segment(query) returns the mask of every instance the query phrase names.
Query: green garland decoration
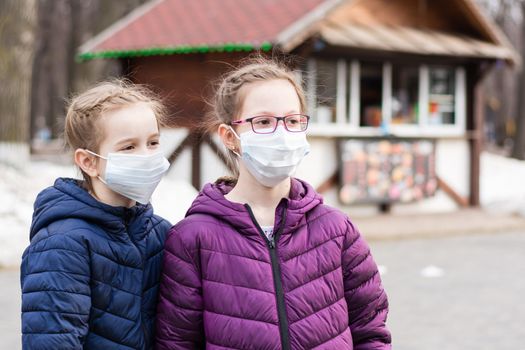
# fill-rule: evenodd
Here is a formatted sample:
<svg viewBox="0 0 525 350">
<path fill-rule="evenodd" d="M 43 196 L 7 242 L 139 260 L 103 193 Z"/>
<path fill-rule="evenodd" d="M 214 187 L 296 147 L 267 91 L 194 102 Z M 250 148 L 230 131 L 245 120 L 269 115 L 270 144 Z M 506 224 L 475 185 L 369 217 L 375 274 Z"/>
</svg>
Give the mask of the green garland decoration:
<svg viewBox="0 0 525 350">
<path fill-rule="evenodd" d="M 258 49 L 266 52 L 272 49 L 272 44 L 269 42 L 264 42 L 258 47 L 248 43 L 226 43 L 222 45 L 206 45 L 190 46 L 184 45 L 172 47 L 158 47 L 136 50 L 115 50 L 95 52 L 87 52 L 76 55 L 76 62 L 82 62 L 100 58 L 105 59 L 114 59 L 132 57 L 142 57 L 179 54 L 202 53 L 225 52 L 249 52 Z"/>
</svg>

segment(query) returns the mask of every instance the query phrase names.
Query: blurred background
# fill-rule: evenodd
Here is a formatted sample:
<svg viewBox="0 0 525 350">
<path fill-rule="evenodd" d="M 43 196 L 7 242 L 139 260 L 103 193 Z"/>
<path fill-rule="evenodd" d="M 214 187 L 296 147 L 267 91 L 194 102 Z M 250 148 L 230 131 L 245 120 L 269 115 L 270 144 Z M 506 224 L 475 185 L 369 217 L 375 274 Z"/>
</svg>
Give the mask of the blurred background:
<svg viewBox="0 0 525 350">
<path fill-rule="evenodd" d="M 203 184 L 229 172 L 222 147 L 215 136 L 204 135 L 197 127 L 206 114 L 206 102 L 218 77 L 236 63 L 255 52 L 284 61 L 294 70 L 306 90 L 311 121 L 308 132 L 312 150 L 296 174 L 314 185 L 328 203 L 345 211 L 369 240 L 390 298 L 391 308 L 389 321 L 395 349 L 521 349 L 525 331 L 524 276 L 525 270 L 525 84 L 524 74 L 525 30 L 525 0 L 163 0 L 0 0 L 0 304 L 3 311 L 0 321 L 1 349 L 20 349 L 20 298 L 18 265 L 27 243 L 35 196 L 60 176 L 79 177 L 61 137 L 68 98 L 97 82 L 114 77 L 125 77 L 136 83 L 147 84 L 163 97 L 170 110 L 170 125 L 162 131 L 161 146 L 172 166 L 152 200 L 156 212 L 174 223 L 180 220 Z"/>
</svg>

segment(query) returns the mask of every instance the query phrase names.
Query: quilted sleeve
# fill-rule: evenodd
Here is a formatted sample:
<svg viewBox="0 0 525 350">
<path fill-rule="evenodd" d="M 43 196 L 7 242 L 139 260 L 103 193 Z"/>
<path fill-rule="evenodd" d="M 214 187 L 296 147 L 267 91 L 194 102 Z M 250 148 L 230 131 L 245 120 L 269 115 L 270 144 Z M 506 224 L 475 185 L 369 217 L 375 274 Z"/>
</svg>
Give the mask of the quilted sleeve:
<svg viewBox="0 0 525 350">
<path fill-rule="evenodd" d="M 84 340 L 88 330 L 88 321 L 91 304 L 90 287 L 90 261 L 87 246 L 83 243 L 67 235 L 47 235 L 47 231 L 41 231 L 35 238 L 23 255 L 21 269 L 22 307 L 22 341 L 23 349 L 37 350 L 42 349 L 82 349 Z"/>
<path fill-rule="evenodd" d="M 203 311 L 202 282 L 200 276 L 200 267 L 199 263 L 197 241 L 196 237 L 189 237 L 183 238 L 183 228 L 178 233 L 176 225 L 169 233 L 166 241 L 163 264 L 157 313 L 156 340 L 156 350 L 168 349 L 172 350 L 181 349 L 204 349 Z"/>
<path fill-rule="evenodd" d="M 357 229 L 347 219 L 347 231 L 345 236 L 342 257 L 345 297 L 348 307 L 350 329 L 352 333 L 355 350 L 391 349 L 391 336 L 386 324 L 388 309 L 388 302 L 386 294 L 383 288 L 377 266 L 371 255 L 369 247 Z"/>
</svg>

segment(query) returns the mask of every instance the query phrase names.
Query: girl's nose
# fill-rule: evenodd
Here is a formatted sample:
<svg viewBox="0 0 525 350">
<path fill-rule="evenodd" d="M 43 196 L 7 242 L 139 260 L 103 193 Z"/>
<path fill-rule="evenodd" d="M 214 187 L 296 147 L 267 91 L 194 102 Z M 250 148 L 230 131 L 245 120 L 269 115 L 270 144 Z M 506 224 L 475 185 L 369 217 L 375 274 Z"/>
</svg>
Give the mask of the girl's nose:
<svg viewBox="0 0 525 350">
<path fill-rule="evenodd" d="M 278 119 L 276 123 L 275 129 L 276 131 L 279 126 L 279 123 L 282 122 L 282 123 L 281 127 L 285 129 L 286 131 L 286 127 L 284 119 Z"/>
<path fill-rule="evenodd" d="M 155 150 L 148 147 L 148 145 L 144 145 L 140 147 L 138 151 L 139 151 L 138 154 L 145 155 L 147 155 L 155 152 Z"/>
</svg>

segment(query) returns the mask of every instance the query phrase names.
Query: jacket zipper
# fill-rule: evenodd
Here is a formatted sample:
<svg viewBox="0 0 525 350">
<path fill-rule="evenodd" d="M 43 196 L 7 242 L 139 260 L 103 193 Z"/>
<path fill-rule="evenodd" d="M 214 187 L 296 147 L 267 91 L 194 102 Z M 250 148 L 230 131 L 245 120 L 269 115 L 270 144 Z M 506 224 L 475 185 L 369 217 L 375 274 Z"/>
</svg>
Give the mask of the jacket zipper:
<svg viewBox="0 0 525 350">
<path fill-rule="evenodd" d="M 261 228 L 256 219 L 251 208 L 248 204 L 245 204 L 249 214 L 260 235 L 263 237 L 269 249 L 270 254 L 273 278 L 276 295 L 277 308 L 278 314 L 279 328 L 281 339 L 282 350 L 290 350 L 290 345 L 288 323 L 286 312 L 286 308 L 282 283 L 281 271 L 280 268 L 276 243 L 284 228 L 286 220 L 286 206 L 283 208 L 282 221 L 280 226 L 274 237 L 273 241 L 270 241 Z"/>
</svg>

